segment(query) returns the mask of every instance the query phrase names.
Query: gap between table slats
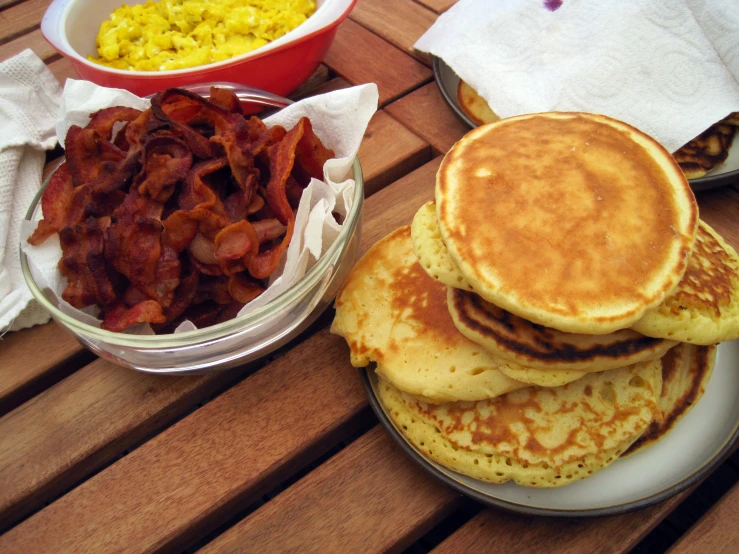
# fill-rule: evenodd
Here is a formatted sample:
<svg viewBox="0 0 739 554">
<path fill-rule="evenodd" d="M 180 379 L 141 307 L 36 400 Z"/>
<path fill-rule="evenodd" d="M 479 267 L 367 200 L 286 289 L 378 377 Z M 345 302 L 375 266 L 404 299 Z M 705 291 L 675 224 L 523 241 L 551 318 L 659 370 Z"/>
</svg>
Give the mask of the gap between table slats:
<svg viewBox="0 0 739 554">
<path fill-rule="evenodd" d="M 415 462 L 402 452 L 383 428 L 378 425 L 325 463 L 217 538 L 199 552 L 210 554 L 239 551 L 320 553 L 327 552 L 398 552 L 405 548 L 439 521 L 459 504 L 462 497 L 419 469 Z"/>
</svg>

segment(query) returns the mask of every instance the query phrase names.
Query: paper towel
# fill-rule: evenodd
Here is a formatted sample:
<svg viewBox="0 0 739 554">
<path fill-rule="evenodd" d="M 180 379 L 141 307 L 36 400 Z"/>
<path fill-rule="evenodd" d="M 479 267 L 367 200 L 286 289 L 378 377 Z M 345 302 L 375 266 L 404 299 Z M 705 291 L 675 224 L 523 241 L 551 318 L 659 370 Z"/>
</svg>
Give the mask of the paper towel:
<svg viewBox="0 0 739 554">
<path fill-rule="evenodd" d="M 416 48 L 440 57 L 490 104 L 491 108 L 501 117 L 548 111 L 579 111 L 601 113 L 629 123 L 655 138 L 672 152 L 739 107 L 739 2 L 723 2 L 719 0 L 565 0 L 461 0 L 435 22 L 416 44 Z"/>
</svg>

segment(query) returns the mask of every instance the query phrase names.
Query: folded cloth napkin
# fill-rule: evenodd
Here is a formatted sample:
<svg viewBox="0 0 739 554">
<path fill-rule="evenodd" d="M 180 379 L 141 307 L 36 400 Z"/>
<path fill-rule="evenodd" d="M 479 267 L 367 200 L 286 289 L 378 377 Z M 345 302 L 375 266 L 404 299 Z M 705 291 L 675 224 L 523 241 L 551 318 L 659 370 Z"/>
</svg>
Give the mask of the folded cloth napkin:
<svg viewBox="0 0 739 554">
<path fill-rule="evenodd" d="M 60 84 L 48 68 L 31 50 L 27 49 L 14 57 L 0 64 L 0 332 L 25 328 L 48 321 L 49 317 L 46 311 L 34 302 L 21 273 L 19 251 L 21 221 L 41 185 L 41 177 L 45 160 L 45 151 L 56 146 L 55 124 L 62 91 Z"/>
<path fill-rule="evenodd" d="M 739 107 L 739 2 L 719 0 L 498 0 L 461 0 L 435 22 L 416 44 L 416 48 L 440 57 L 490 104 L 491 108 L 501 117 L 548 111 L 578 111 L 602 113 L 634 125 L 659 141 L 672 152 Z"/>
</svg>

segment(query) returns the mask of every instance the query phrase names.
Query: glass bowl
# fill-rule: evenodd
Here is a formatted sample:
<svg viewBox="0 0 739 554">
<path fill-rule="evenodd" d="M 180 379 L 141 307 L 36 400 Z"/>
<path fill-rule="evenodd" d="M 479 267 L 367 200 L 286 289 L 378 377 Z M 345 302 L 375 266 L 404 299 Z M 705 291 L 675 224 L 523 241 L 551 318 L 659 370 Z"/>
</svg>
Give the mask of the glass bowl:
<svg viewBox="0 0 739 554">
<path fill-rule="evenodd" d="M 243 364 L 260 358 L 280 347 L 303 331 L 330 305 L 356 260 L 360 239 L 364 192 L 363 177 L 359 161 L 355 158 L 352 169 L 355 186 L 352 209 L 347 214 L 338 237 L 315 264 L 295 285 L 267 304 L 247 314 L 207 328 L 173 334 L 153 335 L 137 335 L 107 331 L 82 322 L 59 309 L 55 295 L 48 289 L 42 289 L 37 284 L 25 253 L 21 250 L 21 264 L 23 275 L 32 294 L 58 324 L 70 331 L 82 345 L 101 357 L 119 365 L 146 372 L 177 375 L 208 373 Z M 244 87 L 233 87 L 242 101 L 280 108 L 292 102 L 286 99 Z M 29 222 L 37 219 L 41 209 L 40 202 L 42 194 L 49 182 L 49 176 L 35 197 L 25 217 Z"/>
</svg>

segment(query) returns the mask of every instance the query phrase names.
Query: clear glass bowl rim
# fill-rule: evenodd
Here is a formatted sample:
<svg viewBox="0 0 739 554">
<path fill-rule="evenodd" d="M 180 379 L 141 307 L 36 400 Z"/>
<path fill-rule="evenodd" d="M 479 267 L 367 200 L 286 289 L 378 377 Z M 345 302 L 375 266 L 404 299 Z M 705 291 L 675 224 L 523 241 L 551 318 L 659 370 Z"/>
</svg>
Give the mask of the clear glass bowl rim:
<svg viewBox="0 0 739 554">
<path fill-rule="evenodd" d="M 352 164 L 355 187 L 352 208 L 347 215 L 337 238 L 316 263 L 296 284 L 267 304 L 249 313 L 210 327 L 186 332 L 157 335 L 136 335 L 107 331 L 84 323 L 58 309 L 43 293 L 36 283 L 31 273 L 26 254 L 21 250 L 20 255 L 21 269 L 27 285 L 36 301 L 51 314 L 53 318 L 77 334 L 113 345 L 144 349 L 160 349 L 185 347 L 219 340 L 235 332 L 240 332 L 250 327 L 258 325 L 265 320 L 274 316 L 290 306 L 311 290 L 323 276 L 339 251 L 339 257 L 343 256 L 361 216 L 364 197 L 364 185 L 361 166 L 356 156 Z M 35 196 L 25 216 L 25 220 L 31 220 L 52 175 L 53 170 L 44 181 L 40 189 Z"/>
</svg>

